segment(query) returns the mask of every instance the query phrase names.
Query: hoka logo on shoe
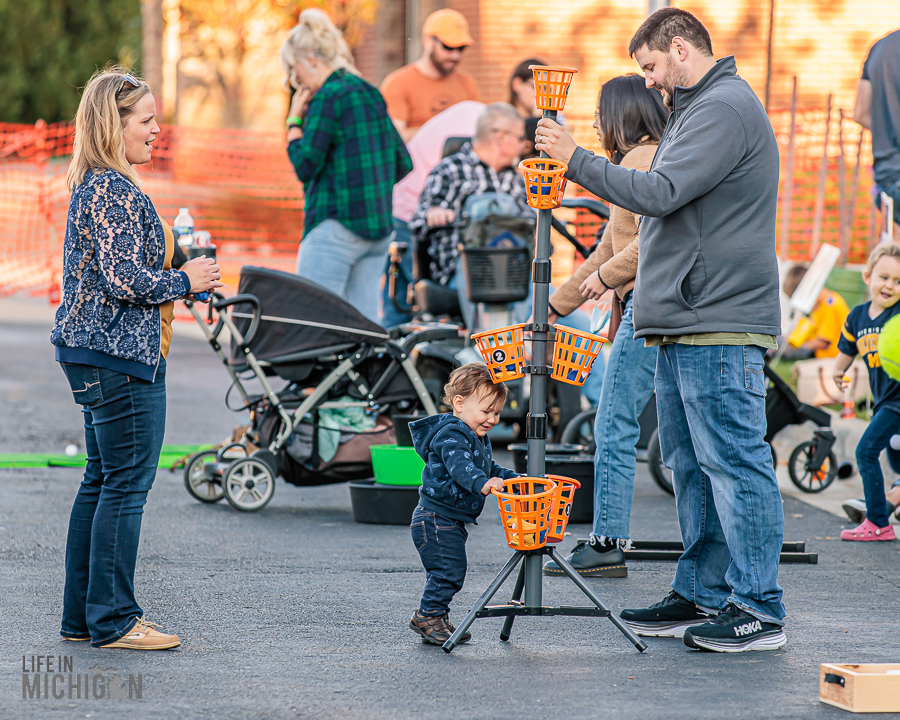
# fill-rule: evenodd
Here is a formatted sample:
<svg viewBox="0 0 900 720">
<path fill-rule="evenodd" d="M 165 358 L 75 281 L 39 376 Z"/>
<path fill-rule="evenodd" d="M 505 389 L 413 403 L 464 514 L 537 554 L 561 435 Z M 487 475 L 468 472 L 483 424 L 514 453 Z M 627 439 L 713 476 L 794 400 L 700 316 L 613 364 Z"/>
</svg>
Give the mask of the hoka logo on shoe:
<svg viewBox="0 0 900 720">
<path fill-rule="evenodd" d="M 736 636 L 742 636 L 753 632 L 762 630 L 760 621 L 756 620 L 756 621 L 739 626 L 735 628 L 735 632 Z"/>
</svg>

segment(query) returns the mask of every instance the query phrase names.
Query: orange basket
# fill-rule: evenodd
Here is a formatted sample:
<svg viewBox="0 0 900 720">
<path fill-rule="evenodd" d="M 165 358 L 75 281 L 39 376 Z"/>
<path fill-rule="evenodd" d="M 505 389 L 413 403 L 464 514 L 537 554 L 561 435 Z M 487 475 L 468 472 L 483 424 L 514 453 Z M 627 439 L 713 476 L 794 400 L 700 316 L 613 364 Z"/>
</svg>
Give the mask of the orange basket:
<svg viewBox="0 0 900 720">
<path fill-rule="evenodd" d="M 519 477 L 504 481 L 504 492 L 494 489 L 490 492 L 497 496 L 501 521 L 509 547 L 521 551 L 538 549 L 546 545 L 549 528 L 549 517 L 557 485 L 547 478 Z"/>
<path fill-rule="evenodd" d="M 582 387 L 591 371 L 594 361 L 599 354 L 602 344 L 609 341 L 603 337 L 560 325 L 555 325 L 555 341 L 553 355 L 553 364 L 552 377 L 562 382 Z"/>
<path fill-rule="evenodd" d="M 571 511 L 574 493 L 580 486 L 580 482 L 571 478 L 553 475 L 546 476 L 556 484 L 557 488 L 553 495 L 549 520 L 549 527 L 547 539 L 548 544 L 563 541 L 565 532 Z"/>
<path fill-rule="evenodd" d="M 567 171 L 568 167 L 566 163 L 546 158 L 532 158 L 520 161 L 519 167 L 522 171 L 525 179 L 528 205 L 533 208 L 541 210 L 559 207 L 562 201 L 567 180 L 562 175 Z"/>
<path fill-rule="evenodd" d="M 529 66 L 533 73 L 537 109 L 544 110 L 560 111 L 564 109 L 571 81 L 577 70 L 573 68 L 533 65 Z"/>
<path fill-rule="evenodd" d="M 524 335 L 525 323 L 504 327 L 476 334 L 471 336 L 491 373 L 492 379 L 495 384 L 524 377 L 525 358 Z"/>
</svg>

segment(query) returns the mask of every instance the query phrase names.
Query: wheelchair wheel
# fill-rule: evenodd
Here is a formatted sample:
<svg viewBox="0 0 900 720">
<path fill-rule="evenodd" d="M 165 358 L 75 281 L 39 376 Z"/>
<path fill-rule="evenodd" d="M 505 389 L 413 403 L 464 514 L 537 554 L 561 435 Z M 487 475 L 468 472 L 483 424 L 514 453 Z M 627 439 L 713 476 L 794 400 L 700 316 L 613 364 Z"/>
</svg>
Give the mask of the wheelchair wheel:
<svg viewBox="0 0 900 720">
<path fill-rule="evenodd" d="M 566 425 L 561 434 L 560 441 L 561 444 L 572 444 L 581 445 L 585 448 L 584 452 L 593 455 L 596 449 L 596 445 L 593 432 L 594 420 L 597 410 L 594 408 L 589 410 L 580 412 Z"/>
<path fill-rule="evenodd" d="M 224 495 L 220 480 L 214 477 L 210 470 L 209 465 L 216 461 L 217 450 L 207 450 L 195 454 L 190 457 L 185 467 L 183 475 L 185 487 L 191 496 L 202 503 L 215 503 L 222 499 Z"/>
<path fill-rule="evenodd" d="M 274 493 L 275 485 L 275 479 L 266 463 L 253 457 L 237 459 L 229 467 L 225 474 L 223 483 L 224 495 L 231 506 L 243 512 L 254 512 L 263 508 L 271 499 Z"/>
<path fill-rule="evenodd" d="M 661 489 L 669 494 L 674 496 L 674 488 L 672 480 L 672 471 L 665 466 L 662 459 L 659 441 L 658 429 L 654 429 L 647 446 L 647 457 L 650 473 L 653 479 Z"/>
<path fill-rule="evenodd" d="M 811 467 L 816 450 L 816 443 L 812 441 L 807 441 L 798 445 L 793 451 L 788 462 L 788 470 L 791 481 L 802 491 L 808 493 L 818 493 L 827 488 L 837 476 L 838 468 L 837 460 L 833 452 L 828 455 L 821 466 L 817 468 Z"/>
</svg>

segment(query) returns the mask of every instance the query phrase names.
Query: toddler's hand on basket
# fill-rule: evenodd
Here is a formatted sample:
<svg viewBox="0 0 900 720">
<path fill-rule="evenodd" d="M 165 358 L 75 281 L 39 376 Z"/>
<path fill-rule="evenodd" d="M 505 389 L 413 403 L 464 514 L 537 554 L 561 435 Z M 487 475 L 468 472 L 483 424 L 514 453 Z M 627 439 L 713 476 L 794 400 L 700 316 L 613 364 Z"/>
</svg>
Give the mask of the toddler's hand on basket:
<svg viewBox="0 0 900 720">
<path fill-rule="evenodd" d="M 482 494 L 486 495 L 490 493 L 492 489 L 496 489 L 502 491 L 504 487 L 504 479 L 496 477 L 492 477 L 484 484 L 481 490 Z"/>
</svg>

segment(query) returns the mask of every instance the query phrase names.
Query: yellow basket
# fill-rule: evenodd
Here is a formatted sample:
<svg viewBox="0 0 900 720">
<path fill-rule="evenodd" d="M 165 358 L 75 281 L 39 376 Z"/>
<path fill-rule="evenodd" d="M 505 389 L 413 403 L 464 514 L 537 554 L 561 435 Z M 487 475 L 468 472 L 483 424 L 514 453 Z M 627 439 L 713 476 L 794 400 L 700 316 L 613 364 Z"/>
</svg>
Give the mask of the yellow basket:
<svg viewBox="0 0 900 720">
<path fill-rule="evenodd" d="M 532 158 L 520 161 L 519 167 L 522 171 L 525 179 L 528 205 L 533 208 L 541 210 L 559 207 L 562 201 L 567 180 L 562 175 L 567 171 L 568 167 L 566 163 L 546 158 Z"/>
<path fill-rule="evenodd" d="M 563 540 L 572 507 L 572 502 L 575 490 L 580 487 L 580 482 L 574 479 L 562 476 L 548 475 L 548 479 L 555 483 L 557 488 L 553 496 L 549 520 L 550 518 L 547 543 L 556 543 Z"/>
<path fill-rule="evenodd" d="M 525 358 L 524 335 L 525 324 L 523 323 L 480 333 L 471 336 L 491 374 L 492 379 L 495 384 L 524 377 Z"/>
<path fill-rule="evenodd" d="M 535 65 L 528 66 L 533 71 L 536 105 L 539 110 L 546 110 L 560 111 L 564 109 L 571 81 L 577 70 L 573 68 Z"/>
<path fill-rule="evenodd" d="M 555 340 L 554 344 L 552 377 L 562 382 L 578 386 L 582 386 L 591 372 L 592 366 L 601 349 L 603 343 L 608 342 L 607 338 L 560 325 L 555 325 Z"/>
<path fill-rule="evenodd" d="M 556 484 L 547 478 L 519 477 L 504 481 L 504 491 L 493 489 L 492 493 L 497 496 L 501 522 L 510 548 L 523 551 L 538 549 L 546 545 L 549 528 L 549 520 Z"/>
</svg>

